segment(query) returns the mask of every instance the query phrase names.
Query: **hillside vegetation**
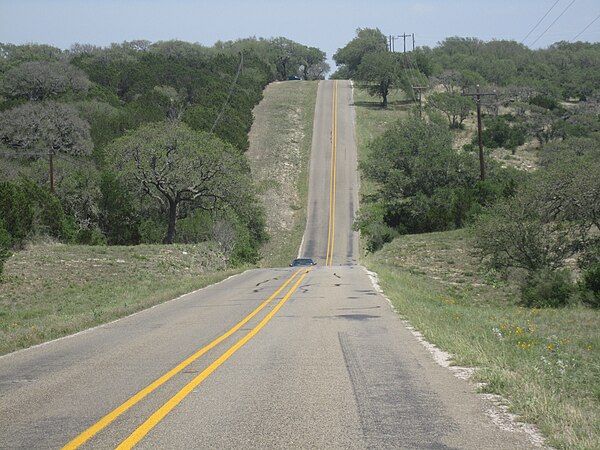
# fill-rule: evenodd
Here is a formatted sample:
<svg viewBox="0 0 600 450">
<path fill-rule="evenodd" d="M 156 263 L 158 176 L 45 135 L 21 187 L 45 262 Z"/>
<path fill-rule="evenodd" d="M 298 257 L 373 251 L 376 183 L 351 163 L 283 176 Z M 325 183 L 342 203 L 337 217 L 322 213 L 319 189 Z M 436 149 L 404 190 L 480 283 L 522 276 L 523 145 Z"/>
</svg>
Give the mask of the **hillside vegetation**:
<svg viewBox="0 0 600 450">
<path fill-rule="evenodd" d="M 327 70 L 323 52 L 282 38 L 220 42 L 211 48 L 179 41 L 151 43 L 144 41 L 128 42 L 105 48 L 75 45 L 67 52 L 49 46 L 0 44 L 0 204 L 0 354 L 68 334 L 126 315 L 220 280 L 257 263 L 260 257 L 271 264 L 288 260 L 292 246 L 299 246 L 304 218 L 301 197 L 289 199 L 296 239 L 277 237 L 265 217 L 265 193 L 273 187 L 257 176 L 260 158 L 267 173 L 279 173 L 281 167 L 264 155 L 275 148 L 283 155 L 296 152 L 294 163 L 306 166 L 311 139 L 316 83 L 306 82 L 273 83 L 294 76 L 319 80 Z M 279 133 L 259 141 L 255 132 L 250 146 L 249 132 L 254 120 L 253 112 L 268 85 L 278 86 L 279 95 L 256 113 Z M 290 189 L 306 182 L 306 172 L 294 174 Z M 53 189 L 51 193 L 49 153 L 53 163 Z M 270 232 L 273 236 L 266 254 L 263 249 Z M 289 148 L 292 138 L 297 144 L 296 150 Z"/>
<path fill-rule="evenodd" d="M 473 377 L 484 393 L 500 394 L 509 410 L 521 420 L 538 425 L 550 446 L 563 449 L 591 449 L 600 447 L 600 304 L 600 261 L 598 209 L 600 205 L 600 92 L 597 81 L 600 65 L 600 44 L 558 43 L 546 50 L 532 51 L 514 42 L 449 38 L 433 49 L 423 48 L 409 53 L 407 66 L 399 55 L 387 52 L 384 36 L 377 30 L 359 30 L 355 39 L 335 55 L 339 76 L 353 76 L 362 89 L 355 90 L 361 181 L 361 206 L 357 222 L 366 252 L 364 263 L 379 275 L 381 286 L 398 311 L 431 342 L 453 355 L 454 364 L 476 368 Z M 460 92 L 475 93 L 477 83 L 482 92 L 497 92 L 482 99 L 485 180 L 481 180 L 477 139 L 474 135 L 475 103 Z M 537 165 L 518 171 L 512 161 L 524 155 Z M 423 86 L 421 106 L 411 86 Z M 379 73 L 371 66 L 380 62 Z"/>
<path fill-rule="evenodd" d="M 132 41 L 103 48 L 77 44 L 67 51 L 43 45 L 22 45 L 0 44 L 0 129 L 0 211 L 0 274 L 3 260 L 34 236 L 48 236 L 60 242 L 90 245 L 123 245 L 216 242 L 230 264 L 256 263 L 260 247 L 267 239 L 264 212 L 257 198 L 245 152 L 249 148 L 248 136 L 253 120 L 252 112 L 268 83 L 297 75 L 310 80 L 322 78 L 327 70 L 324 52 L 283 38 L 253 39 L 218 43 L 211 48 L 179 41 L 158 42 Z"/>
</svg>

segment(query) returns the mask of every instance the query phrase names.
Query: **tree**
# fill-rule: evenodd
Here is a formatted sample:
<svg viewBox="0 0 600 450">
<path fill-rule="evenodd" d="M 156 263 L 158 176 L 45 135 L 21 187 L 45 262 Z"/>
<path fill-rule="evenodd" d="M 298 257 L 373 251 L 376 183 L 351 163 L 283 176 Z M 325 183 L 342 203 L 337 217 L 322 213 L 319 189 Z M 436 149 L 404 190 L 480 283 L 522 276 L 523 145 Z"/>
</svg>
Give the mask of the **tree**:
<svg viewBox="0 0 600 450">
<path fill-rule="evenodd" d="M 57 61 L 63 59 L 63 52 L 58 48 L 47 45 L 33 44 L 17 45 L 6 43 L 0 43 L 0 73 L 4 73 L 11 68 L 25 62 L 38 61 Z"/>
<path fill-rule="evenodd" d="M 492 267 L 504 271 L 511 268 L 523 269 L 530 273 L 546 269 L 554 270 L 563 267 L 565 260 L 575 254 L 576 250 L 584 235 L 581 227 L 575 222 L 554 220 L 548 213 L 546 206 L 546 197 L 539 192 L 521 189 L 515 197 L 501 202 L 478 219 L 474 227 L 475 245 L 483 259 Z"/>
<path fill-rule="evenodd" d="M 464 120 L 467 118 L 473 106 L 473 101 L 469 98 L 465 97 L 458 93 L 452 92 L 442 92 L 440 93 L 433 93 L 428 96 L 427 99 L 429 105 L 445 114 L 449 122 L 450 128 L 462 128 Z"/>
<path fill-rule="evenodd" d="M 205 132 L 195 132 L 181 122 L 163 122 L 148 124 L 118 139 L 107 149 L 108 159 L 112 167 L 117 171 L 120 181 L 143 196 L 156 200 L 168 216 L 168 228 L 163 242 L 170 244 L 175 241 L 177 219 L 184 217 L 195 209 L 213 210 L 228 205 L 236 205 L 247 200 L 248 195 L 252 192 L 247 165 L 241 153 L 213 135 Z"/>
<path fill-rule="evenodd" d="M 500 203 L 494 207 L 478 220 L 475 227 L 475 246 L 480 250 L 481 254 L 493 267 L 501 269 L 515 268 L 524 269 L 531 273 L 546 269 L 555 270 L 564 267 L 565 261 L 584 247 L 589 237 L 589 230 L 600 225 L 600 185 L 597 174 L 600 169 L 600 158 L 583 156 L 572 160 L 565 158 L 558 161 L 550 167 L 537 173 L 523 186 L 519 189 L 514 197 Z"/>
<path fill-rule="evenodd" d="M 465 70 L 460 71 L 452 69 L 448 69 L 443 71 L 441 74 L 434 78 L 434 82 L 441 84 L 447 93 L 454 93 L 462 91 L 466 89 L 470 86 L 474 86 L 478 84 L 483 84 L 485 80 L 476 72 Z"/>
<path fill-rule="evenodd" d="M 328 64 L 325 62 L 326 56 L 324 52 L 317 48 L 313 47 L 305 47 L 305 49 L 301 55 L 301 62 L 300 69 L 305 80 L 316 80 L 323 79 L 330 68 Z"/>
<path fill-rule="evenodd" d="M 368 245 L 372 250 L 396 233 L 416 233 L 447 230 L 462 226 L 472 206 L 477 206 L 491 196 L 477 182 L 476 160 L 472 155 L 464 153 L 460 154 L 452 149 L 452 134 L 444 124 L 429 123 L 415 117 L 395 123 L 369 145 L 369 155 L 359 166 L 366 178 L 375 183 L 376 188 L 362 203 L 357 225 L 368 238 Z"/>
<path fill-rule="evenodd" d="M 7 72 L 4 76 L 1 87 L 2 94 L 8 98 L 23 98 L 29 100 L 42 100 L 52 98 L 70 92 L 82 93 L 87 92 L 91 84 L 86 74 L 79 69 L 64 62 L 36 61 L 23 63 Z"/>
<path fill-rule="evenodd" d="M 357 73 L 358 78 L 362 81 L 369 83 L 369 91 L 371 95 L 382 97 L 382 105 L 385 109 L 388 104 L 388 97 L 390 90 L 394 87 L 399 87 L 403 73 L 399 59 L 397 54 L 389 52 L 378 52 L 366 54 L 363 58 Z"/>
<path fill-rule="evenodd" d="M 275 64 L 277 71 L 277 78 L 280 80 L 285 80 L 290 76 L 298 74 L 300 63 L 300 57 L 298 53 L 298 47 L 304 47 L 284 37 L 273 38 L 271 42 L 275 56 Z"/>
<path fill-rule="evenodd" d="M 18 151 L 37 150 L 68 154 L 74 156 L 89 155 L 92 150 L 92 142 L 90 136 L 90 127 L 88 123 L 80 118 L 76 110 L 70 105 L 50 101 L 45 102 L 29 102 L 7 111 L 0 113 L 0 142 Z"/>
<path fill-rule="evenodd" d="M 355 78 L 358 74 L 358 69 L 362 62 L 364 56 L 373 53 L 378 53 L 387 51 L 387 39 L 379 29 L 359 28 L 356 32 L 356 37 L 344 47 L 338 50 L 333 56 L 337 66 L 341 66 L 339 70 L 341 70 L 351 78 Z"/>
</svg>

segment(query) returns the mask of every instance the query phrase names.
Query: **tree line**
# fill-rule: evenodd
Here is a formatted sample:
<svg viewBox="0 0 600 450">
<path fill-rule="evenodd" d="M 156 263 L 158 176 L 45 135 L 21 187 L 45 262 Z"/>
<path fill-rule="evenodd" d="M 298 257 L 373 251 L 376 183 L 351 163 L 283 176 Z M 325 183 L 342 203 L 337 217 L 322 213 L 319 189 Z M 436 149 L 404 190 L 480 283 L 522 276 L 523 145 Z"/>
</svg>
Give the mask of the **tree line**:
<svg viewBox="0 0 600 450">
<path fill-rule="evenodd" d="M 42 44 L 13 45 L 0 43 L 0 159 L 0 261 L 4 261 L 13 249 L 35 236 L 49 236 L 64 242 L 84 244 L 133 245 L 140 243 L 218 241 L 226 258 L 233 263 L 257 261 L 259 247 L 267 238 L 262 208 L 256 199 L 246 156 L 253 107 L 261 100 L 264 87 L 270 82 L 296 76 L 306 79 L 322 79 L 328 70 L 323 51 L 282 38 L 268 39 L 251 38 L 218 43 L 211 47 L 179 41 L 156 42 L 134 41 L 104 47 L 76 44 L 66 51 Z M 50 172 L 49 157 L 55 166 Z"/>
<path fill-rule="evenodd" d="M 407 118 L 389 126 L 387 130 L 369 144 L 368 155 L 360 165 L 362 175 L 375 183 L 376 189 L 363 199 L 356 225 L 366 238 L 368 250 L 375 251 L 401 234 L 449 230 L 467 227 L 471 230 L 473 247 L 479 254 L 486 269 L 506 277 L 515 277 L 521 284 L 521 301 L 528 306 L 560 306 L 576 300 L 600 308 L 600 241 L 599 236 L 600 174 L 600 44 L 559 42 L 545 49 L 532 50 L 514 41 L 484 41 L 474 38 L 450 37 L 434 48 L 422 47 L 405 55 L 388 51 L 386 37 L 377 29 L 358 29 L 355 38 L 333 56 L 338 68 L 333 77 L 352 78 L 381 100 L 381 108 L 389 107 L 388 96 L 394 90 L 401 90 L 408 99 L 418 103 L 417 86 L 423 95 L 423 119 L 416 104 Z M 461 130 L 475 108 L 473 99 L 461 94 L 474 91 L 476 86 L 494 95 L 481 97 L 484 128 L 482 133 L 488 177 L 480 181 L 476 154 L 477 136 L 459 150 L 452 144 L 456 130 Z M 530 172 L 507 167 L 493 155 L 496 148 L 505 148 L 516 154 L 525 143 L 535 147 L 539 168 Z"/>
</svg>

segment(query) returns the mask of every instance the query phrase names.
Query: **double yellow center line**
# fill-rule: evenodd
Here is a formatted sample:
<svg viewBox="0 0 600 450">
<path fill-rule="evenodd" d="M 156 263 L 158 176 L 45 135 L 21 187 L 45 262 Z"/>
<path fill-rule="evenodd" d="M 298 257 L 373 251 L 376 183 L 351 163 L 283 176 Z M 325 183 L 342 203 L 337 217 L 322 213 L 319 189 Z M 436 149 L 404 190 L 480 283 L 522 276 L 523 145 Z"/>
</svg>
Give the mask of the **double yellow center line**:
<svg viewBox="0 0 600 450">
<path fill-rule="evenodd" d="M 330 172 L 329 205 L 328 238 L 327 245 L 326 260 L 325 265 L 329 266 L 333 265 L 333 260 L 335 236 L 335 220 L 336 198 L 336 180 L 337 172 L 336 168 L 337 148 L 337 108 L 338 86 L 338 82 L 337 79 L 334 83 L 332 103 L 332 138 Z"/>
<path fill-rule="evenodd" d="M 296 271 L 284 284 L 256 309 L 245 318 L 227 332 L 198 351 L 109 413 L 97 422 L 63 447 L 63 449 L 77 449 L 82 445 L 155 390 L 161 386 L 207 352 L 239 330 L 263 309 L 285 289 L 298 275 L 302 274 L 285 295 L 267 316 L 263 318 L 261 322 L 225 352 L 202 372 L 186 385 L 155 412 L 116 448 L 123 449 L 130 449 L 137 443 L 174 408 L 205 379 L 246 343 L 264 327 L 297 289 L 300 284 L 312 268 L 301 268 Z"/>
</svg>

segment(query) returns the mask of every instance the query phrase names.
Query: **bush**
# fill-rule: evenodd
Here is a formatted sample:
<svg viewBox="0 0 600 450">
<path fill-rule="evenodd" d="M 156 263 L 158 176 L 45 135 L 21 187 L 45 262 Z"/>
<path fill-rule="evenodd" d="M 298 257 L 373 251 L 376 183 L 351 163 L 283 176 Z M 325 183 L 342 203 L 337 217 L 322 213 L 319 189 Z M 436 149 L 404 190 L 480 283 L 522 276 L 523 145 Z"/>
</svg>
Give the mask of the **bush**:
<svg viewBox="0 0 600 450">
<path fill-rule="evenodd" d="M 34 216 L 32 226 L 32 232 L 40 234 L 46 234 L 58 238 L 63 236 L 64 213 L 59 198 L 54 194 L 48 191 L 47 188 L 40 186 L 30 179 L 22 178 L 20 183 L 20 187 L 31 202 L 34 208 Z"/>
<path fill-rule="evenodd" d="M 165 237 L 167 226 L 166 222 L 163 217 L 157 217 L 153 216 L 153 217 L 142 219 L 139 226 L 140 242 L 146 244 L 158 244 L 162 243 Z"/>
<path fill-rule="evenodd" d="M 506 117 L 493 117 L 486 120 L 486 126 L 482 133 L 482 138 L 484 146 L 488 148 L 497 148 L 501 147 L 512 150 L 514 152 L 518 146 L 524 144 L 526 140 L 526 131 L 524 127 L 519 125 L 511 125 Z M 477 145 L 477 135 L 475 135 L 473 141 L 473 145 Z"/>
<path fill-rule="evenodd" d="M 139 223 L 140 221 L 136 214 L 133 197 L 122 184 L 118 178 L 111 172 L 104 172 L 101 177 L 100 186 L 101 196 L 99 200 L 99 207 L 100 211 L 99 218 L 100 226 L 107 238 L 107 242 L 111 245 L 134 245 L 139 244 L 140 240 Z"/>
<path fill-rule="evenodd" d="M 384 244 L 390 242 L 400 235 L 406 233 L 405 229 L 399 232 L 398 229 L 388 226 L 384 221 L 384 214 L 385 210 L 380 204 L 368 203 L 361 207 L 353 227 L 356 231 L 360 231 L 362 235 L 366 240 L 366 251 L 371 253 L 380 250 Z"/>
<path fill-rule="evenodd" d="M 203 210 L 196 210 L 191 212 L 188 217 L 178 220 L 177 227 L 176 243 L 195 243 L 210 241 L 213 237 L 212 229 L 215 221 L 212 212 Z"/>
<path fill-rule="evenodd" d="M 529 275 L 521 287 L 521 299 L 524 306 L 533 308 L 556 307 L 566 306 L 570 300 L 575 291 L 575 286 L 571 281 L 568 272 L 564 270 L 554 271 L 548 269 L 544 269 Z"/>
<path fill-rule="evenodd" d="M 600 263 L 596 263 L 590 267 L 587 271 L 585 271 L 582 278 L 581 285 L 583 289 L 588 295 L 585 294 L 584 301 L 591 306 L 596 308 L 600 308 Z"/>
<path fill-rule="evenodd" d="M 75 243 L 83 245 L 99 246 L 107 245 L 107 239 L 101 231 L 96 228 L 80 228 L 75 237 Z"/>
<path fill-rule="evenodd" d="M 557 109 L 560 106 L 557 100 L 551 97 L 540 95 L 535 96 L 530 99 L 530 104 L 534 105 L 551 110 Z"/>
<path fill-rule="evenodd" d="M 31 199 L 27 195 L 25 191 L 17 184 L 9 182 L 2 182 L 0 185 L 0 215 L 4 221 L 4 227 L 10 236 L 13 244 L 20 244 L 30 232 L 32 230 L 34 215 L 34 210 Z"/>
<path fill-rule="evenodd" d="M 374 252 L 381 249 L 383 245 L 394 240 L 399 234 L 397 230 L 388 226 L 385 223 L 377 222 L 370 225 L 362 230 L 367 236 L 367 241 L 366 250 L 369 252 Z"/>
<path fill-rule="evenodd" d="M 4 263 L 11 255 L 9 250 L 11 243 L 11 237 L 4 227 L 4 223 L 0 217 L 0 282 L 2 277 Z"/>
</svg>

